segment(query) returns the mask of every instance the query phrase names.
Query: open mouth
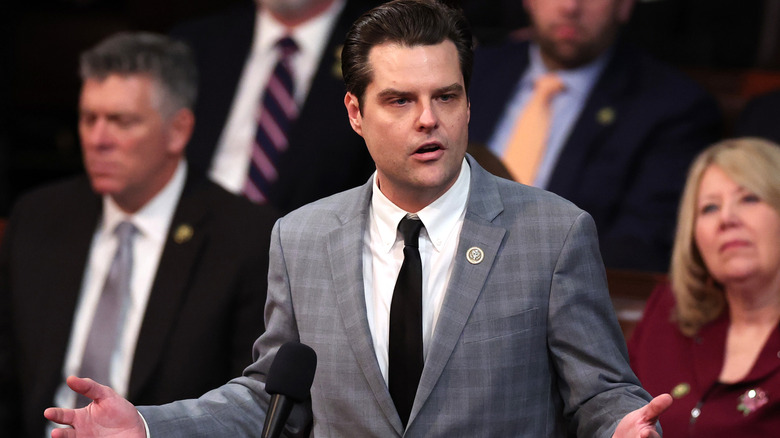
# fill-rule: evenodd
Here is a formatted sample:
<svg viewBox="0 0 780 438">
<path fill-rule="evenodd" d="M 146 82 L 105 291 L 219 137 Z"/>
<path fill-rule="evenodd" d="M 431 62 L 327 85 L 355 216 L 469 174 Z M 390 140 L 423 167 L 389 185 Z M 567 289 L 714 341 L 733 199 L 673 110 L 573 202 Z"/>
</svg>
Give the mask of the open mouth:
<svg viewBox="0 0 780 438">
<path fill-rule="evenodd" d="M 435 152 L 441 149 L 440 145 L 435 143 L 431 144 L 428 144 L 421 147 L 414 153 L 418 154 L 424 154 L 428 153 Z"/>
</svg>

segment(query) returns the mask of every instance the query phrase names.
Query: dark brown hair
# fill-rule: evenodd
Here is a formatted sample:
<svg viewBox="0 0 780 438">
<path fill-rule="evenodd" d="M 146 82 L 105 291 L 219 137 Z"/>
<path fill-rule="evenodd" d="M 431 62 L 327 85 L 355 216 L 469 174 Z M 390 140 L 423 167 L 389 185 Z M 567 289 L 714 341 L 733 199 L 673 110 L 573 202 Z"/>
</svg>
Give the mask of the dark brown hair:
<svg viewBox="0 0 780 438">
<path fill-rule="evenodd" d="M 362 98 L 368 85 L 372 79 L 372 72 L 368 60 L 370 50 L 375 46 L 386 43 L 395 43 L 409 47 L 424 45 L 435 45 L 450 39 L 455 45 L 457 50 L 465 88 L 468 90 L 473 62 L 473 46 L 471 33 L 466 19 L 461 11 L 433 0 L 395 0 L 374 8 L 359 18 L 352 26 L 347 34 L 342 53 L 342 70 L 347 91 L 355 95 L 362 107 Z"/>
</svg>

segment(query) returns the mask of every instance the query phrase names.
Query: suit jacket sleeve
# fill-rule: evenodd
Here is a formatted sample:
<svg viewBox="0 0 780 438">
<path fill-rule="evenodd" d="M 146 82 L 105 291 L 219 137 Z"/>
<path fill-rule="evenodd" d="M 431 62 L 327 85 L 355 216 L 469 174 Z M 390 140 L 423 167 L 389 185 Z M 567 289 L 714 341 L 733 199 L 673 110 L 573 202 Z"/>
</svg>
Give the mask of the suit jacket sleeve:
<svg viewBox="0 0 780 438">
<path fill-rule="evenodd" d="M 550 292 L 550 303 L 548 321 L 548 344 L 558 376 L 558 386 L 564 405 L 564 416 L 569 419 L 570 428 L 569 433 L 577 436 L 610 437 L 621 418 L 628 413 L 646 404 L 650 397 L 642 388 L 628 365 L 626 348 L 609 299 L 604 270 L 599 253 L 594 222 L 590 216 L 583 211 L 572 225 L 556 265 Z"/>
</svg>

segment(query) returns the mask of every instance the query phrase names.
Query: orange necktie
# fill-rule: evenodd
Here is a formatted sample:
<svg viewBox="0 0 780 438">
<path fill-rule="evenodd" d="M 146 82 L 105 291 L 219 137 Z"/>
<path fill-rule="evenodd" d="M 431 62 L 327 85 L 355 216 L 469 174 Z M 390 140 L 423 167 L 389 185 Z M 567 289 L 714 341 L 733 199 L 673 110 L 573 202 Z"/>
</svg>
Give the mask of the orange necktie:
<svg viewBox="0 0 780 438">
<path fill-rule="evenodd" d="M 552 72 L 539 77 L 535 82 L 533 93 L 517 122 L 504 155 L 503 162 L 515 180 L 528 185 L 533 184 L 538 168 L 545 151 L 551 117 L 550 104 L 552 97 L 564 88 L 563 82 Z"/>
</svg>

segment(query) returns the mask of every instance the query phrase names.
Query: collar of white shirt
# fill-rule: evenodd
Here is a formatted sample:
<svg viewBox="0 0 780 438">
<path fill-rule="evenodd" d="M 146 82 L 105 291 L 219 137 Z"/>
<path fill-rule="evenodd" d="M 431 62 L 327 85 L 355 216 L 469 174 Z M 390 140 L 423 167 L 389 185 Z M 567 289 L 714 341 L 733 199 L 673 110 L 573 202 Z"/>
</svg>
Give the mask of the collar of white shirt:
<svg viewBox="0 0 780 438">
<path fill-rule="evenodd" d="M 116 226 L 122 221 L 129 220 L 136 226 L 140 234 L 151 241 L 164 243 L 177 202 L 183 190 L 187 173 L 186 164 L 183 159 L 179 163 L 173 176 L 163 189 L 138 211 L 131 215 L 123 212 L 110 196 L 103 196 L 103 215 L 99 231 L 107 235 L 111 235 Z"/>
<path fill-rule="evenodd" d="M 328 39 L 322 36 L 328 36 L 345 4 L 345 0 L 337 0 L 324 12 L 313 18 L 292 28 L 287 27 L 276 19 L 265 8 L 258 8 L 256 22 L 253 49 L 254 54 L 266 55 L 275 50 L 275 44 L 283 37 L 290 36 L 294 39 L 298 47 L 298 53 L 308 58 L 321 52 Z M 263 56 L 258 59 L 274 59 L 267 56 Z"/>
<path fill-rule="evenodd" d="M 470 167 L 464 157 L 458 178 L 451 188 L 433 202 L 415 214 L 423 223 L 426 232 L 435 249 L 439 251 L 455 230 L 458 221 L 466 207 L 469 193 L 470 181 Z M 384 249 L 389 252 L 396 240 L 398 223 L 408 213 L 395 205 L 381 192 L 376 181 L 376 174 L 373 175 L 372 214 Z"/>
</svg>

